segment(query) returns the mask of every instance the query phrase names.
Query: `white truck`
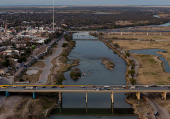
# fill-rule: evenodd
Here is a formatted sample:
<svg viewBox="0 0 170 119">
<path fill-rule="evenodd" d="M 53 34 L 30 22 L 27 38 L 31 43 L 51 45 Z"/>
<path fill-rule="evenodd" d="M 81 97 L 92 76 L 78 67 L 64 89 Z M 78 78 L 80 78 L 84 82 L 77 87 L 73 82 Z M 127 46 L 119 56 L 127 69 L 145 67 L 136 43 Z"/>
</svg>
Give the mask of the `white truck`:
<svg viewBox="0 0 170 119">
<path fill-rule="evenodd" d="M 131 86 L 131 89 L 135 89 L 137 87 L 135 86 Z"/>
<path fill-rule="evenodd" d="M 33 87 L 26 87 L 25 90 L 33 90 Z"/>
</svg>

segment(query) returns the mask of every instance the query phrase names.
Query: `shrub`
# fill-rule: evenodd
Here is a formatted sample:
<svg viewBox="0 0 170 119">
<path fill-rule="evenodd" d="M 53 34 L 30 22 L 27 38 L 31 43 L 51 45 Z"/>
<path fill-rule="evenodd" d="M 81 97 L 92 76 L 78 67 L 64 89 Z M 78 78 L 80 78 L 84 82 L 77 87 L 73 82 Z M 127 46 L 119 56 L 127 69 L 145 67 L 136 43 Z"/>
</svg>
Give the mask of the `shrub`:
<svg viewBox="0 0 170 119">
<path fill-rule="evenodd" d="M 104 34 L 101 32 L 98 34 L 101 36 Z"/>
<path fill-rule="evenodd" d="M 127 52 L 126 55 L 128 58 L 130 55 L 130 53 Z"/>
<path fill-rule="evenodd" d="M 120 47 L 118 43 L 116 43 L 113 45 L 117 48 L 119 48 Z"/>
<path fill-rule="evenodd" d="M 81 70 L 78 68 L 74 68 L 70 73 L 71 78 L 74 79 L 79 79 L 77 78 L 81 77 Z"/>
<path fill-rule="evenodd" d="M 131 69 L 133 70 L 131 70 L 127 72 L 133 76 L 134 76 L 135 72 L 135 70 Z"/>
<path fill-rule="evenodd" d="M 67 47 L 68 45 L 68 43 L 63 43 L 62 47 Z"/>
<path fill-rule="evenodd" d="M 132 78 L 130 79 L 129 79 L 132 85 L 135 85 L 136 84 L 136 80 Z"/>
<path fill-rule="evenodd" d="M 20 83 L 21 82 L 25 81 L 23 79 L 19 79 Z"/>
</svg>

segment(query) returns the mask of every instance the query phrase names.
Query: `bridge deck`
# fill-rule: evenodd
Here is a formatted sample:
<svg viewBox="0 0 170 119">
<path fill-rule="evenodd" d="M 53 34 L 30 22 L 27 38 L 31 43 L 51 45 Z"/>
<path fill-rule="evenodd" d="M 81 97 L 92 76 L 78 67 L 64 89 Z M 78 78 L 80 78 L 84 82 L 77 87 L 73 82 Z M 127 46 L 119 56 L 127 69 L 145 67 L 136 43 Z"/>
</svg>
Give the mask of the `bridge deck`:
<svg viewBox="0 0 170 119">
<path fill-rule="evenodd" d="M 13 87 L 13 85 L 9 85 L 2 87 L 1 85 L 0 91 L 18 92 L 71 92 L 69 93 L 74 92 L 78 92 L 76 93 L 81 92 L 79 93 L 88 92 L 96 92 L 103 93 L 101 92 L 107 93 L 116 92 L 114 93 L 133 92 L 170 92 L 169 86 L 160 86 L 152 87 L 140 86 L 136 86 L 135 89 L 131 89 L 131 86 L 127 86 L 129 87 L 129 89 L 125 89 L 123 85 L 122 86 L 118 85 L 120 86 L 107 86 L 110 88 L 106 89 L 105 90 L 104 86 L 97 86 L 95 87 L 91 85 L 83 87 L 83 88 L 80 86 L 65 86 L 61 88 L 60 87 L 60 86 L 53 87 L 48 85 L 47 87 L 47 85 L 45 86 L 41 85 L 37 86 L 35 86 L 35 84 L 33 89 L 28 89 L 25 87 L 31 87 L 34 85 L 27 86 L 29 85 L 25 85 L 24 87 L 20 85 L 20 86 Z M 133 88 L 135 87 L 133 86 L 132 86 Z M 38 88 L 35 88 L 36 87 Z"/>
</svg>

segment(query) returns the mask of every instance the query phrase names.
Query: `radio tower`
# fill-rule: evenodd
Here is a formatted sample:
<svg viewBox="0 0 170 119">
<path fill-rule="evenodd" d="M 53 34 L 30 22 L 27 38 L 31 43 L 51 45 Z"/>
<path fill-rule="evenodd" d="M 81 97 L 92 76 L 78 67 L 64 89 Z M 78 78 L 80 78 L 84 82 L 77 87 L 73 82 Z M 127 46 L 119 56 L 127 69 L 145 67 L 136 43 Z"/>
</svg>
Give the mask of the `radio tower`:
<svg viewBox="0 0 170 119">
<path fill-rule="evenodd" d="M 54 0 L 53 1 L 53 31 L 54 29 Z"/>
</svg>

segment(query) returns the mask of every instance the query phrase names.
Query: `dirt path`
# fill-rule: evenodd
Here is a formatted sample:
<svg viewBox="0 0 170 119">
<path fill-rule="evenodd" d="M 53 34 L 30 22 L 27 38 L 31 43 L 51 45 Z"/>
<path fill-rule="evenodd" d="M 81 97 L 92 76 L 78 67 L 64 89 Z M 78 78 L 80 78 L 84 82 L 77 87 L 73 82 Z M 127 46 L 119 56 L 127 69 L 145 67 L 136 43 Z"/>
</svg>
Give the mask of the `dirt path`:
<svg viewBox="0 0 170 119">
<path fill-rule="evenodd" d="M 158 105 L 158 104 L 155 100 L 155 99 L 150 98 L 150 99 L 153 103 L 157 109 L 159 113 L 159 116 L 158 114 L 157 119 L 169 119 L 170 117 L 170 116 L 167 110 L 164 108 Z"/>
<path fill-rule="evenodd" d="M 0 119 L 6 119 L 12 117 L 14 115 L 14 111 L 15 107 L 23 98 L 22 96 L 11 96 L 5 99 L 7 100 L 4 101 L 0 110 Z"/>
<path fill-rule="evenodd" d="M 55 57 L 59 56 L 59 55 L 62 51 L 63 49 L 62 44 L 65 43 L 65 39 L 63 38 L 59 41 L 58 42 L 58 47 L 55 53 L 53 54 L 52 55 L 52 56 L 47 57 L 44 62 L 46 65 L 43 69 L 43 72 L 40 74 L 39 79 L 39 84 L 41 81 L 41 84 L 45 84 L 46 83 L 48 79 L 48 75 L 50 74 L 50 70 L 53 65 L 51 64 L 51 60 Z"/>
<path fill-rule="evenodd" d="M 138 60 L 137 60 L 132 56 L 129 57 L 135 62 L 135 69 L 134 67 L 135 73 L 134 78 L 137 82 L 138 85 L 138 83 L 137 76 L 139 68 L 139 64 Z"/>
</svg>

